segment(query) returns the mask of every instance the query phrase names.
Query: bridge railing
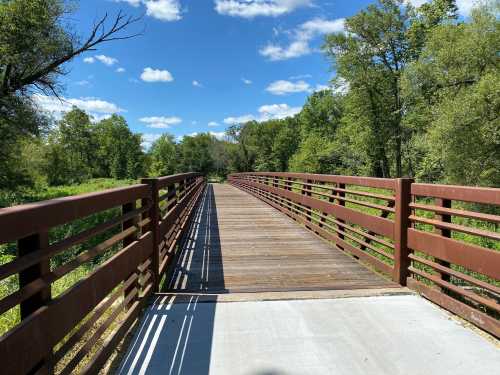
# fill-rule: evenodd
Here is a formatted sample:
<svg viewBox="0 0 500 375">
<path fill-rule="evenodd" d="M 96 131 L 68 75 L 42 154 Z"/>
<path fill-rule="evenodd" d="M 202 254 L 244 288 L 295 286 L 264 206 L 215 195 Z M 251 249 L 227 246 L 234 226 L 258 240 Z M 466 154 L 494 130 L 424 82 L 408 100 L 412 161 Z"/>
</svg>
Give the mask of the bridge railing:
<svg viewBox="0 0 500 375">
<path fill-rule="evenodd" d="M 396 282 L 419 291 L 427 298 L 475 324 L 500 338 L 500 236 L 499 223 L 500 189 L 424 184 L 415 183 L 410 179 L 386 179 L 295 173 L 256 172 L 232 174 L 228 177 L 230 183 L 275 207 L 343 250 L 389 276 Z"/>
<path fill-rule="evenodd" d="M 148 296 L 157 289 L 161 279 L 175 255 L 175 249 L 205 184 L 205 178 L 196 172 L 153 179 L 144 179 L 141 184 L 84 195 L 67 197 L 8 208 L 0 209 L 0 245 L 6 246 L 17 255 L 0 265 L 0 281 L 3 285 L 0 303 L 0 316 L 3 325 L 11 328 L 0 337 L 1 372 L 6 374 L 51 373 L 55 370 L 59 373 L 96 373 L 103 366 L 136 319 Z"/>
</svg>

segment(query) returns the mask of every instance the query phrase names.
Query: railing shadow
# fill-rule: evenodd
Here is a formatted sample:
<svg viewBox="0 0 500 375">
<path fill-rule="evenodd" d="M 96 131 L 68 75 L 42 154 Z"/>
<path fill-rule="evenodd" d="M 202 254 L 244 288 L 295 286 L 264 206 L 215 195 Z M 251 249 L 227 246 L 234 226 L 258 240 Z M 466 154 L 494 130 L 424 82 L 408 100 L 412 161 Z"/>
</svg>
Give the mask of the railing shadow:
<svg viewBox="0 0 500 375">
<path fill-rule="evenodd" d="M 217 296 L 210 293 L 225 293 L 219 231 L 215 198 L 212 185 L 208 185 L 192 220 L 168 289 L 157 295 L 156 300 L 144 314 L 116 373 L 121 374 L 209 374 Z"/>
</svg>

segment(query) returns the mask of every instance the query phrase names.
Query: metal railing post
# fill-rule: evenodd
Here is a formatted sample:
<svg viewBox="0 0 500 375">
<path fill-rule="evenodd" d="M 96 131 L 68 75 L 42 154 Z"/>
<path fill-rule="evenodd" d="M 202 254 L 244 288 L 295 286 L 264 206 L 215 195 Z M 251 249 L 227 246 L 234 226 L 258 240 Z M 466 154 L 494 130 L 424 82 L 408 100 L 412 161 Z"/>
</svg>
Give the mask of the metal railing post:
<svg viewBox="0 0 500 375">
<path fill-rule="evenodd" d="M 39 309 L 48 304 L 51 299 L 51 285 L 50 283 L 38 292 L 34 294 L 20 303 L 20 316 L 21 320 L 25 320 Z M 37 233 L 21 239 L 17 240 L 17 254 L 19 258 L 26 256 L 34 252 L 42 251 L 49 246 L 48 231 Z M 50 273 L 50 259 L 46 258 L 35 264 L 19 272 L 19 290 L 21 290 L 26 286 L 38 279 L 43 279 L 44 276 Z M 53 348 L 49 346 L 43 349 L 46 351 L 47 356 L 38 363 L 32 371 L 43 374 L 53 374 L 53 369 L 50 360 Z M 42 342 L 38 344 L 44 345 Z"/>
<path fill-rule="evenodd" d="M 144 199 L 142 205 L 150 204 L 149 210 L 143 214 L 143 218 L 150 218 L 150 223 L 144 227 L 144 231 L 151 231 L 153 239 L 153 250 L 151 262 L 153 281 L 153 291 L 159 291 L 159 286 L 160 282 L 159 271 L 160 264 L 159 255 L 160 250 L 159 247 L 159 226 L 160 222 L 159 203 L 159 197 L 158 178 L 142 178 L 141 183 L 149 185 L 151 190 L 150 192 L 151 196 L 147 199 Z"/>
<path fill-rule="evenodd" d="M 394 255 L 395 264 L 394 265 L 393 280 L 403 286 L 405 286 L 409 275 L 409 271 L 408 269 L 410 265 L 409 250 L 407 246 L 407 234 L 410 223 L 409 218 L 411 210 L 409 206 L 411 202 L 411 184 L 415 181 L 410 178 L 400 178 L 396 180 L 395 203 L 395 217 L 394 246 L 395 250 Z"/>
</svg>

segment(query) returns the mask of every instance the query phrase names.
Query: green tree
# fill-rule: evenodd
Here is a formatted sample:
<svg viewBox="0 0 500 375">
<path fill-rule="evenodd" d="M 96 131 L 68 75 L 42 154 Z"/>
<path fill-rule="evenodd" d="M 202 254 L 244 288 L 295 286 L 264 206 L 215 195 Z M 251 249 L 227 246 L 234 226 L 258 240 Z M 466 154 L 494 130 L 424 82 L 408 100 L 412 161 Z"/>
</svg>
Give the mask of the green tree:
<svg viewBox="0 0 500 375">
<path fill-rule="evenodd" d="M 411 134 L 405 129 L 403 121 L 404 110 L 404 102 L 401 92 L 401 79 L 406 66 L 418 56 L 426 31 L 448 18 L 452 17 L 455 9 L 453 1 L 436 1 L 423 8 L 423 13 L 415 12 L 412 7 L 404 6 L 404 0 L 379 0 L 378 4 L 369 6 L 364 10 L 346 20 L 346 33 L 329 35 L 326 40 L 325 51 L 334 63 L 339 76 L 346 80 L 349 86 L 346 103 L 346 110 L 349 114 L 348 119 L 368 128 L 373 135 L 367 139 L 367 151 L 370 157 L 373 175 L 380 177 L 403 176 L 403 157 L 404 143 L 411 139 Z M 415 24 L 422 25 L 419 29 L 415 38 Z M 389 161 L 394 158 L 394 165 Z"/>
<path fill-rule="evenodd" d="M 408 68 L 404 77 L 404 93 L 408 102 L 407 121 L 420 129 L 422 134 L 421 140 L 412 151 L 420 157 L 420 162 L 417 168 L 417 177 L 428 181 L 439 180 L 452 183 L 489 185 L 496 186 L 500 185 L 500 81 L 498 52 L 500 48 L 500 24 L 493 8 L 484 6 L 473 11 L 470 22 L 445 24 L 434 28 L 429 35 L 419 59 Z"/>
<path fill-rule="evenodd" d="M 141 146 L 141 135 L 132 133 L 128 127 L 126 120 L 121 116 L 114 114 L 109 118 L 103 120 L 96 124 L 94 133 L 97 146 L 96 157 L 96 174 L 101 177 L 111 177 L 119 179 L 136 179 L 145 174 L 145 156 Z"/>
<path fill-rule="evenodd" d="M 46 172 L 49 184 L 54 185 L 69 183 L 69 184 L 82 182 L 92 177 L 94 169 L 93 162 L 95 158 L 96 147 L 94 140 L 89 116 L 81 110 L 74 107 L 71 111 L 65 114 L 61 121 L 59 121 L 57 129 L 51 132 L 48 138 Z"/>
<path fill-rule="evenodd" d="M 150 165 L 149 174 L 152 176 L 164 176 L 174 174 L 178 168 L 178 160 L 176 143 L 173 136 L 169 134 L 163 134 L 160 138 L 153 143 L 149 151 Z"/>
</svg>

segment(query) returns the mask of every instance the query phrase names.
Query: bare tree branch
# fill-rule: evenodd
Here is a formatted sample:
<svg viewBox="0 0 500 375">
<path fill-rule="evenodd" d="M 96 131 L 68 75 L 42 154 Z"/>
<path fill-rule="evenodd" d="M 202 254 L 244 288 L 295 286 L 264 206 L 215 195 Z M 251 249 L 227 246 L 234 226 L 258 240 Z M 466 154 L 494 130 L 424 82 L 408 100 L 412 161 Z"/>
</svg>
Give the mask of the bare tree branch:
<svg viewBox="0 0 500 375">
<path fill-rule="evenodd" d="M 57 92 L 51 80 L 45 77 L 51 73 L 62 73 L 62 71 L 58 70 L 60 66 L 87 51 L 94 51 L 98 45 L 107 42 L 118 40 L 127 40 L 142 35 L 143 31 L 138 33 L 120 36 L 120 33 L 132 25 L 137 23 L 142 20 L 143 16 L 135 17 L 127 16 L 120 10 L 116 16 L 110 28 L 106 29 L 106 24 L 109 17 L 107 13 L 94 24 L 89 36 L 83 44 L 76 48 L 74 47 L 67 53 L 44 66 L 38 68 L 26 75 L 8 77 L 4 77 L 2 88 L 1 86 L 0 96 L 7 95 L 23 89 L 27 86 L 32 85 L 38 88 L 42 86 L 48 87 L 53 94 Z"/>
</svg>

